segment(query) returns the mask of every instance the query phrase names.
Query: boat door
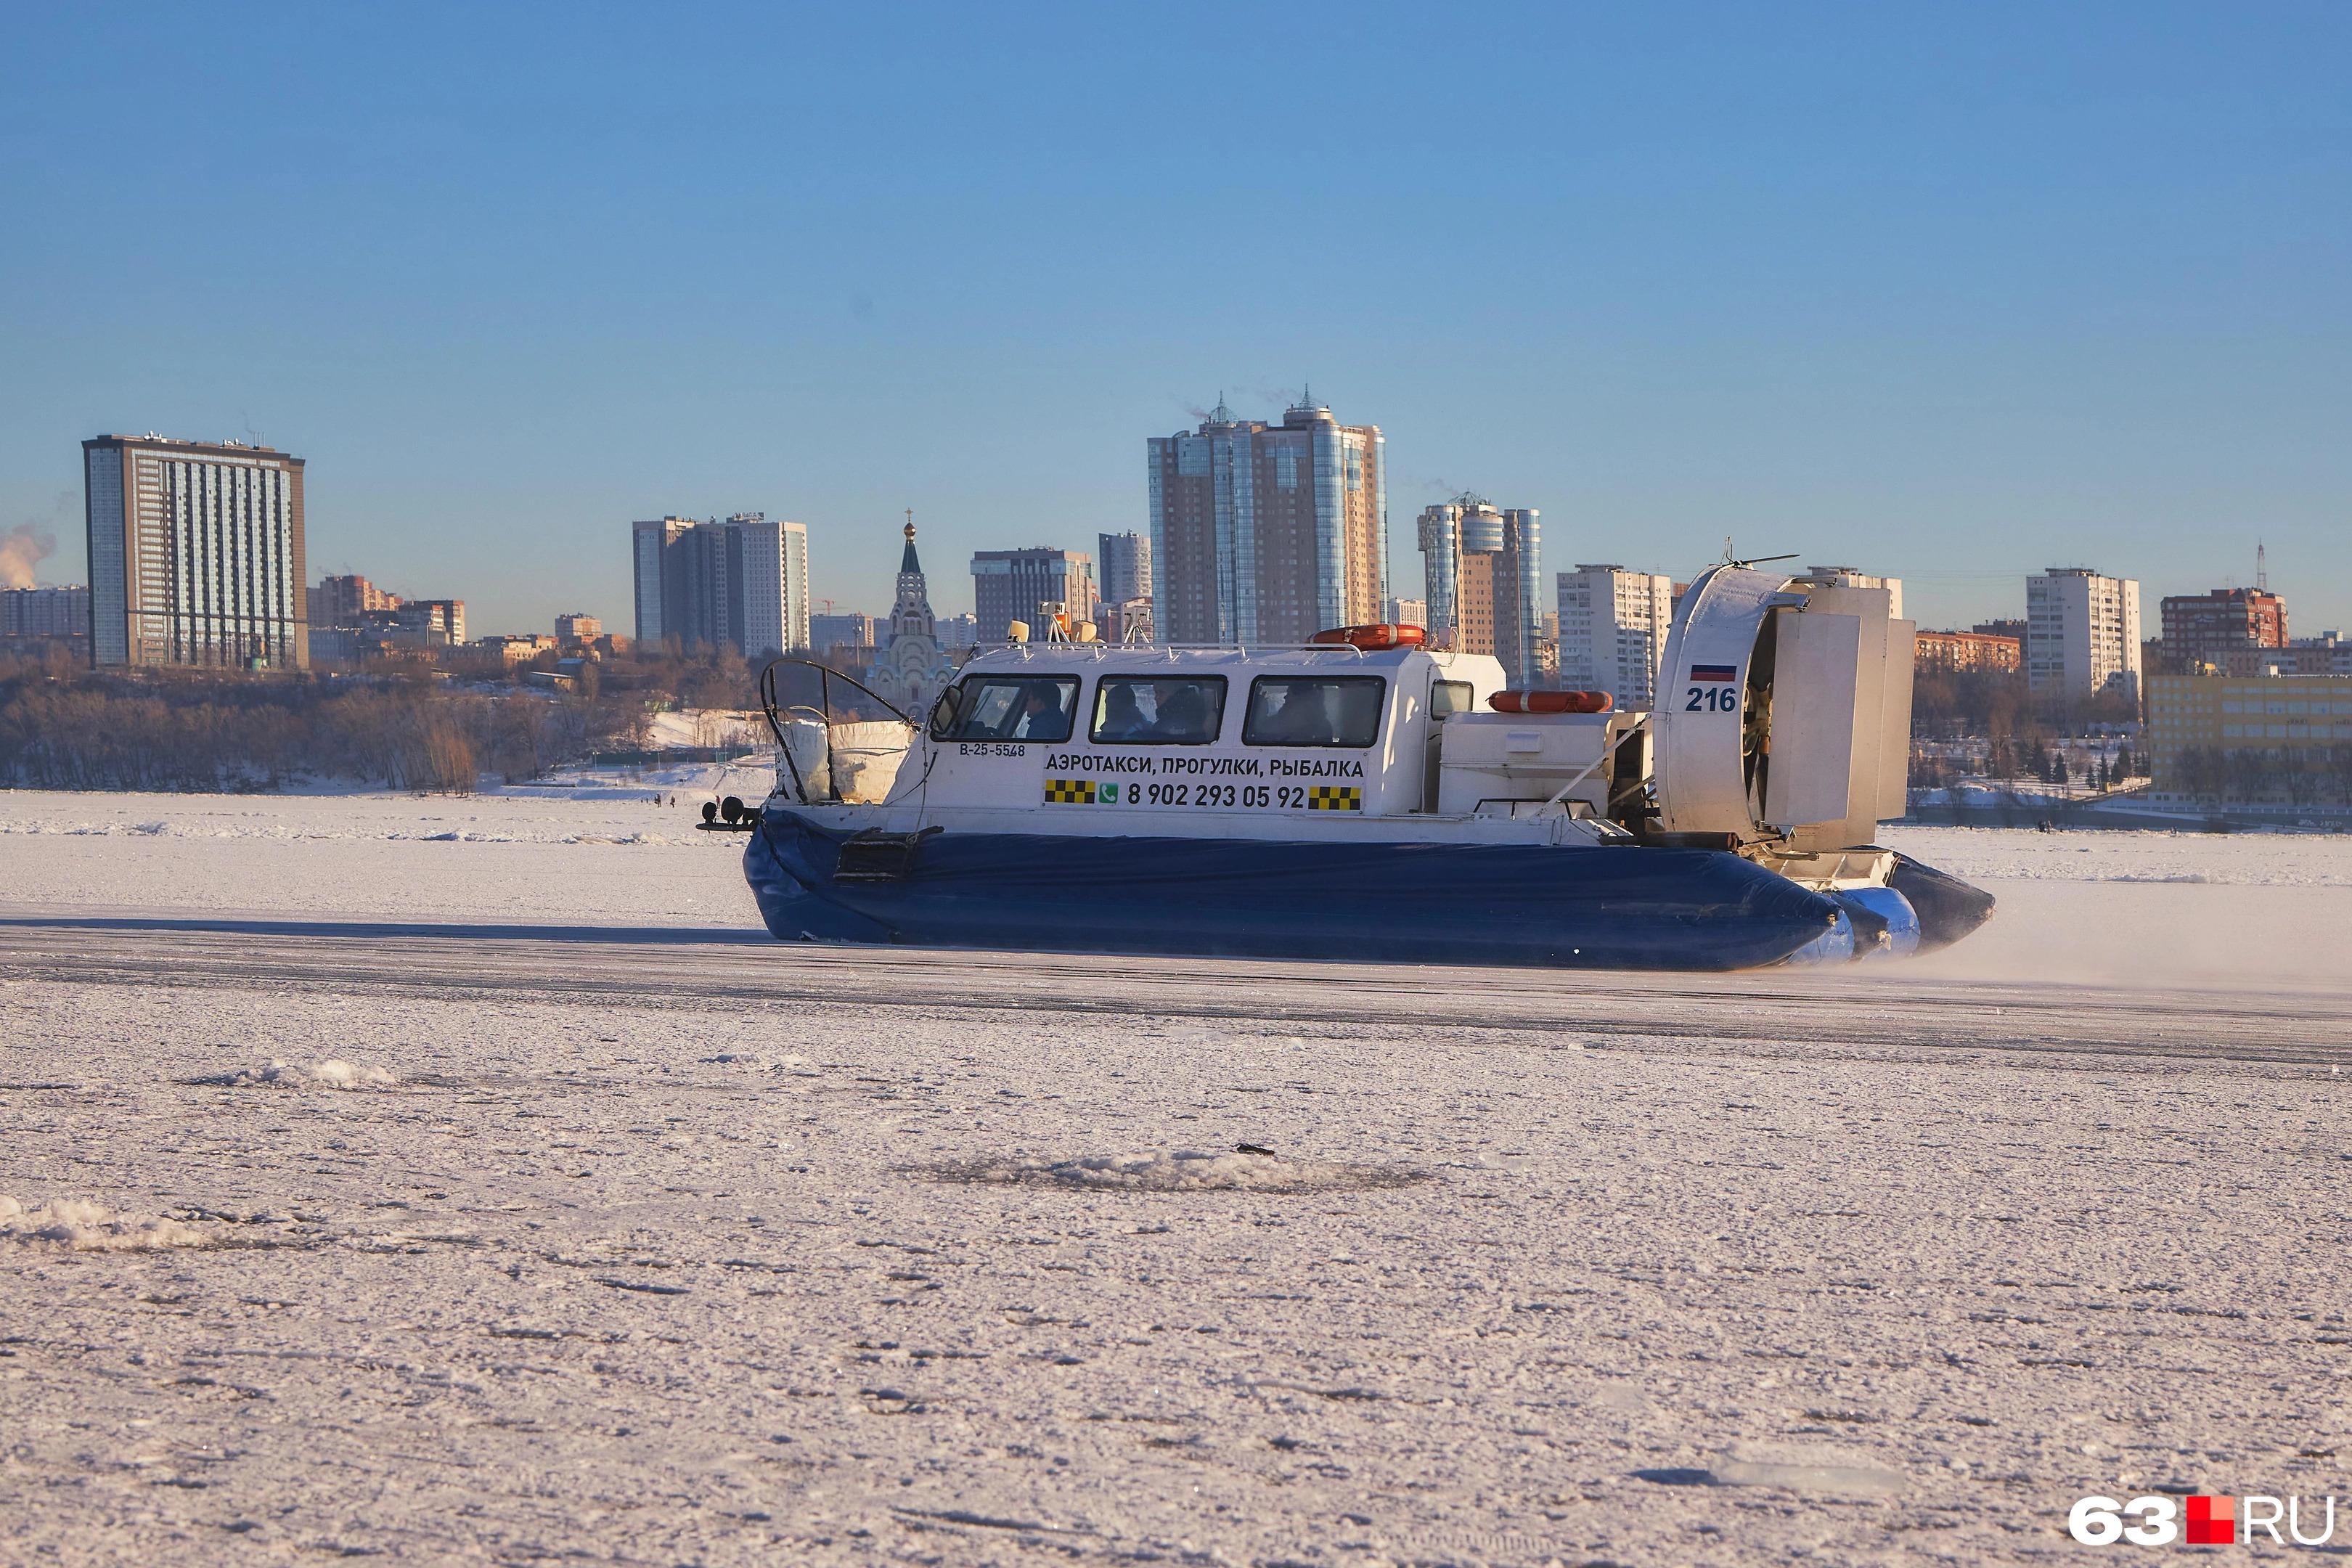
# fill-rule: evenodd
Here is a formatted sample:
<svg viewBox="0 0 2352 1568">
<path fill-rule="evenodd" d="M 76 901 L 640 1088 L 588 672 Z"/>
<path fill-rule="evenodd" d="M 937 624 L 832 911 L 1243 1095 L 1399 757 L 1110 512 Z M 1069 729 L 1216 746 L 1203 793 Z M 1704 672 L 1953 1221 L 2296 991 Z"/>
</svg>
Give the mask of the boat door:
<svg viewBox="0 0 2352 1568">
<path fill-rule="evenodd" d="M 1443 724 L 1452 716 L 1475 710 L 1475 687 L 1469 679 L 1451 678 L 1445 669 L 1433 663 L 1426 708 L 1430 720 L 1424 730 L 1423 768 L 1423 784 L 1419 810 L 1424 813 L 1435 812 L 1439 796 Z"/>
</svg>

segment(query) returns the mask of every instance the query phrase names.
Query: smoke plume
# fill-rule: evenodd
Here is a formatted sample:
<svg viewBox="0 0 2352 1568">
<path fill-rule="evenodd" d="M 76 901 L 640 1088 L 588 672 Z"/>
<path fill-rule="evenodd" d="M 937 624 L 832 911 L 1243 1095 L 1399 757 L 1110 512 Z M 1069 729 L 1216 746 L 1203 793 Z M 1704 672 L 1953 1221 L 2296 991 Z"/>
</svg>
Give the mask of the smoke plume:
<svg viewBox="0 0 2352 1568">
<path fill-rule="evenodd" d="M 57 549 L 55 533 L 30 522 L 18 525 L 0 537 L 0 588 L 30 588 L 35 583 L 35 566 Z"/>
</svg>

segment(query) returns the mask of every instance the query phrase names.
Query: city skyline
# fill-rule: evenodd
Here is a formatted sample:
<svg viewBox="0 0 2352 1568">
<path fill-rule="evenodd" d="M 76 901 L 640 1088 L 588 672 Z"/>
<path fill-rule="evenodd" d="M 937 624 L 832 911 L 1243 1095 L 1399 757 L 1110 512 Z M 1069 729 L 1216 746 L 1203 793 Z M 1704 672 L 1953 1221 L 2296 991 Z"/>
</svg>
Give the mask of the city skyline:
<svg viewBox="0 0 2352 1568">
<path fill-rule="evenodd" d="M 1066 548 L 1147 524 L 1133 443 L 1190 424 L 1216 399 L 1271 419 L 1306 382 L 1390 439 L 1389 594 L 1411 594 L 1412 517 L 1465 488 L 1540 507 L 1557 555 L 1687 575 L 1722 549 L 1855 561 L 1910 583 L 1923 625 L 2017 614 L 2012 582 L 2056 563 L 2128 571 L 2156 597 L 2248 580 L 2257 536 L 2310 629 L 2352 626 L 2352 178 L 2336 74 L 2352 14 L 2287 5 L 2264 11 L 1919 14 L 1517 12 L 1449 24 L 1380 7 L 1308 78 L 1268 37 L 1228 50 L 1110 12 L 999 23 L 942 10 L 904 31 L 846 15 L 802 17 L 792 36 L 724 8 L 655 27 L 557 26 L 526 7 L 462 19 L 478 47 L 449 59 L 427 18 L 286 12 L 269 27 L 220 28 L 199 17 L 36 11 L 17 19 L 29 73 L 0 129 L 12 375 L 0 389 L 0 534 L 30 522 L 57 536 L 40 581 L 85 581 L 74 445 L 110 428 L 262 439 L 310 458 L 313 567 L 414 588 L 464 583 L 484 629 L 542 625 L 559 608 L 626 606 L 626 566 L 593 546 L 608 519 L 764 509 L 821 531 L 815 595 L 879 610 L 908 505 L 943 561 L 1039 537 Z M 1358 85 L 1476 78 L 1489 110 L 1475 121 L 1396 118 Z M 1227 121 L 1234 142 L 1270 142 L 1363 172 L 1326 184 L 1201 154 Z M 1512 237 L 1477 268 L 1400 236 L 1482 227 Z M 137 205 L 86 196 L 171 148 Z M 623 127 L 598 106 L 645 96 L 694 107 Z M 1005 439 L 1007 409 L 1054 423 L 1048 443 Z M 896 88 L 886 102 L 848 88 L 885 59 Z M 504 62 L 551 47 L 562 68 L 518 76 Z M 268 93 L 210 93 L 229 69 Z M 261 247 L 240 214 L 282 217 Z"/>
</svg>

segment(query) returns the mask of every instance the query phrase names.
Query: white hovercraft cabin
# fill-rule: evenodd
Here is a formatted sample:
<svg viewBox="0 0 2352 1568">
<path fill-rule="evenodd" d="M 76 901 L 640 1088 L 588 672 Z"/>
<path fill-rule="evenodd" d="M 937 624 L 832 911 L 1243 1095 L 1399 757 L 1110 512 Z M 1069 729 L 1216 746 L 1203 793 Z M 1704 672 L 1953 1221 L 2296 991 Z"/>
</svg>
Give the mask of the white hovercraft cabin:
<svg viewBox="0 0 2352 1568">
<path fill-rule="evenodd" d="M 1871 843 L 1881 816 L 1900 815 L 1907 748 L 1912 624 L 1892 619 L 1886 591 L 1821 585 L 1726 565 L 1694 583 L 1670 635 L 1659 710 L 1618 710 L 1604 693 L 1509 692 L 1495 658 L 1426 648 L 1418 627 L 1344 627 L 1299 648 L 1252 649 L 1023 643 L 976 656 L 919 727 L 912 721 L 838 722 L 829 705 L 781 707 L 767 689 L 781 743 L 777 793 L 742 822 L 760 835 L 746 861 L 772 931 L 820 939 L 969 942 L 972 910 L 1059 855 L 1113 885 L 1145 866 L 1171 923 L 1160 932 L 1174 951 L 1225 951 L 1197 928 L 1202 918 L 1248 925 L 1251 900 L 1311 910 L 1314 889 L 1390 873 L 1435 879 L 1467 906 L 1483 884 L 1507 889 L 1514 929 L 1488 934 L 1506 962 L 1624 962 L 1672 967 L 1675 931 L 1770 927 L 1739 953 L 1810 950 L 1806 921 L 1842 927 L 1853 951 L 1898 951 L 1961 935 L 1985 917 L 1990 899 Z M 1171 856 L 1184 844 L 1228 847 L 1192 887 Z M 1132 930 L 1108 944 L 1162 952 L 1131 906 L 1114 910 Z M 1693 949 L 1690 967 L 1729 967 L 1756 960 Z M 1896 879 L 1939 910 L 1927 931 Z M 1277 950 L 1322 953 L 1292 922 Z M 1597 936 L 1619 926 L 1644 933 L 1622 952 Z M 1033 903 L 1021 919 L 1041 931 L 1058 917 Z M 1084 935 L 1047 932 L 1041 945 L 1088 945 Z M 1754 879 L 1815 897 L 1791 905 Z"/>
</svg>

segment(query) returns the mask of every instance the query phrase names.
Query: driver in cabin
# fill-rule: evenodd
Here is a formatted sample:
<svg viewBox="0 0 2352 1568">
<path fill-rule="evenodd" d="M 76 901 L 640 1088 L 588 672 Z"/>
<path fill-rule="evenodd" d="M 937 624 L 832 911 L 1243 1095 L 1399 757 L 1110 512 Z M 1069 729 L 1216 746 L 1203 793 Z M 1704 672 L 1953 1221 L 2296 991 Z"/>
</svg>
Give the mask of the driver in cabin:
<svg viewBox="0 0 2352 1568">
<path fill-rule="evenodd" d="M 1148 726 L 1133 685 L 1123 683 L 1107 685 L 1103 692 L 1102 715 L 1095 726 L 1093 738 L 1098 742 L 1129 743 L 1146 738 Z"/>
<path fill-rule="evenodd" d="M 1013 729 L 1011 739 L 1025 740 L 1065 737 L 1067 728 L 1063 717 L 1064 689 L 1055 682 L 1034 682 L 1026 688 L 1022 710 Z"/>
</svg>

